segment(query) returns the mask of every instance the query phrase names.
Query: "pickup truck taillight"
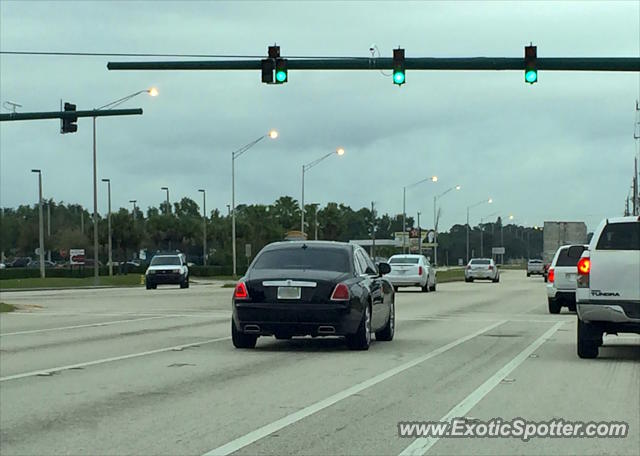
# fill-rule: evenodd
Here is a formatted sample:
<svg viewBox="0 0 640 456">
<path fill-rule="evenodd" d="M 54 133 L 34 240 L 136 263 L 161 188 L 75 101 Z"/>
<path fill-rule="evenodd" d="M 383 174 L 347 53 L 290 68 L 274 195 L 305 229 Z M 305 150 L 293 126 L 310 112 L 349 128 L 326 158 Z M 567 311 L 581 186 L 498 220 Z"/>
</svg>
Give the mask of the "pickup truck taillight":
<svg viewBox="0 0 640 456">
<path fill-rule="evenodd" d="M 422 276 L 421 275 L 423 274 L 423 270 L 422 266 L 419 266 L 418 271 L 418 275 Z"/>
<path fill-rule="evenodd" d="M 553 268 L 550 268 L 548 272 L 548 282 L 553 283 L 554 281 L 555 276 L 555 272 Z"/>
<path fill-rule="evenodd" d="M 589 281 L 591 265 L 590 258 L 586 257 L 582 257 L 578 262 L 577 267 L 578 272 L 577 285 L 578 288 L 589 288 Z"/>
</svg>

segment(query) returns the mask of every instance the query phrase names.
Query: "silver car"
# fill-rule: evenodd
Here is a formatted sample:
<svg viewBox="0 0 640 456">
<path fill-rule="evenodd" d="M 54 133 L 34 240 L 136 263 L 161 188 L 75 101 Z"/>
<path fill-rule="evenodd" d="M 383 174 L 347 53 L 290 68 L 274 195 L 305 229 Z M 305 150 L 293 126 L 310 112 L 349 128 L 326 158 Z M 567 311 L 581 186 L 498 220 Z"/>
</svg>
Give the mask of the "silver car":
<svg viewBox="0 0 640 456">
<path fill-rule="evenodd" d="M 493 259 L 481 258 L 476 258 L 470 260 L 465 269 L 465 282 L 472 282 L 479 279 L 484 280 L 491 280 L 494 282 L 499 282 L 500 274 L 498 268 Z"/>
<path fill-rule="evenodd" d="M 397 291 L 399 287 L 417 286 L 422 288 L 422 292 L 436 291 L 436 278 L 435 269 L 430 265 L 429 261 L 424 255 L 412 254 L 405 254 L 403 255 L 393 255 L 388 262 L 391 267 L 391 272 L 384 276 L 389 280 Z"/>
</svg>

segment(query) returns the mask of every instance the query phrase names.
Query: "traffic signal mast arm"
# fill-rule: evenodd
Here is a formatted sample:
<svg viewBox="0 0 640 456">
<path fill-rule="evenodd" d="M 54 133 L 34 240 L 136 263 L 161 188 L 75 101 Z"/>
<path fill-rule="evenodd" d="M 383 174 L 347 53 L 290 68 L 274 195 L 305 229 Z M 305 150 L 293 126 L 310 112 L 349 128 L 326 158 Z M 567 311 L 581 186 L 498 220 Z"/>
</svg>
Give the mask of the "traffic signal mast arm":
<svg viewBox="0 0 640 456">
<path fill-rule="evenodd" d="M 15 121 L 26 120 L 49 119 L 62 119 L 84 117 L 101 117 L 112 116 L 135 115 L 142 115 L 144 111 L 140 108 L 133 109 L 94 110 L 76 111 L 64 111 L 42 112 L 14 113 L 10 113 L 0 114 L 0 121 Z"/>
<path fill-rule="evenodd" d="M 525 58 L 484 57 L 440 58 L 422 57 L 414 58 L 408 57 L 404 59 L 404 70 L 470 70 L 475 71 L 526 70 Z M 607 71 L 636 72 L 640 71 L 640 58 L 634 57 L 554 57 L 550 58 L 536 58 L 536 70 L 555 71 Z M 252 60 L 187 61 L 143 62 L 109 62 L 106 67 L 110 70 L 261 70 L 262 64 L 260 59 Z M 344 57 L 328 59 L 287 59 L 287 70 L 393 70 L 393 58 Z"/>
</svg>

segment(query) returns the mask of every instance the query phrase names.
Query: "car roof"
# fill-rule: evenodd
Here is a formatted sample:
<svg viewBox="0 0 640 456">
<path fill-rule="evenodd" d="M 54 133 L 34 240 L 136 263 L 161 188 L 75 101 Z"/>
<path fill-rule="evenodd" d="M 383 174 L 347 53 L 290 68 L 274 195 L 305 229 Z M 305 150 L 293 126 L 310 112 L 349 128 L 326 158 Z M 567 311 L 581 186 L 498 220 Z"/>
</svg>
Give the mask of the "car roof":
<svg viewBox="0 0 640 456">
<path fill-rule="evenodd" d="M 425 255 L 417 254 L 395 254 L 390 258 L 403 257 L 408 257 L 410 258 L 419 257 L 417 258 L 422 257 Z"/>
<path fill-rule="evenodd" d="M 471 258 L 470 262 L 471 261 L 478 260 L 487 260 L 491 261 L 494 259 L 490 258 Z"/>
<path fill-rule="evenodd" d="M 344 242 L 332 241 L 301 241 L 296 240 L 294 241 L 279 241 L 271 243 L 264 247 L 264 250 L 268 250 L 286 248 L 292 248 L 301 247 L 304 245 L 311 247 L 321 247 L 332 248 L 351 251 L 350 250 L 358 247 L 358 246 Z"/>
</svg>

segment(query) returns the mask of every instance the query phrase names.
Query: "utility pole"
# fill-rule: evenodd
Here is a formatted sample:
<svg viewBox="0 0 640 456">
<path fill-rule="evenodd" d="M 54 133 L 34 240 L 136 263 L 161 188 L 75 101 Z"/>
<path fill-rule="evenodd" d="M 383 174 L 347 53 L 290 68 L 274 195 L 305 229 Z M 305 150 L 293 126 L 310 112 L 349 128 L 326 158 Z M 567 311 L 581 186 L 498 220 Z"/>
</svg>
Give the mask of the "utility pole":
<svg viewBox="0 0 640 456">
<path fill-rule="evenodd" d="M 50 208 L 51 204 L 51 200 L 48 200 L 47 205 L 47 240 L 49 247 L 51 244 L 50 245 L 51 232 L 51 213 Z M 48 253 L 48 260 L 51 261 L 51 251 L 49 248 Z"/>
<path fill-rule="evenodd" d="M 202 193 L 203 197 L 203 265 L 206 266 L 207 262 L 207 235 L 206 224 L 207 220 L 206 203 L 206 189 L 199 189 L 198 191 Z"/>
<path fill-rule="evenodd" d="M 375 203 L 373 200 L 371 203 L 372 222 L 371 235 L 372 239 L 371 256 L 375 263 L 375 240 L 376 222 Z"/>
<path fill-rule="evenodd" d="M 418 254 L 421 255 L 422 253 L 422 238 L 421 233 L 420 216 L 421 212 L 418 211 L 417 214 L 418 234 Z"/>
<path fill-rule="evenodd" d="M 39 246 L 40 270 L 40 274 L 41 278 L 45 279 L 44 254 L 44 223 L 43 218 L 42 195 L 42 174 L 40 169 L 32 169 L 32 172 L 38 174 L 38 192 L 39 198 L 38 202 L 39 212 Z"/>
</svg>

